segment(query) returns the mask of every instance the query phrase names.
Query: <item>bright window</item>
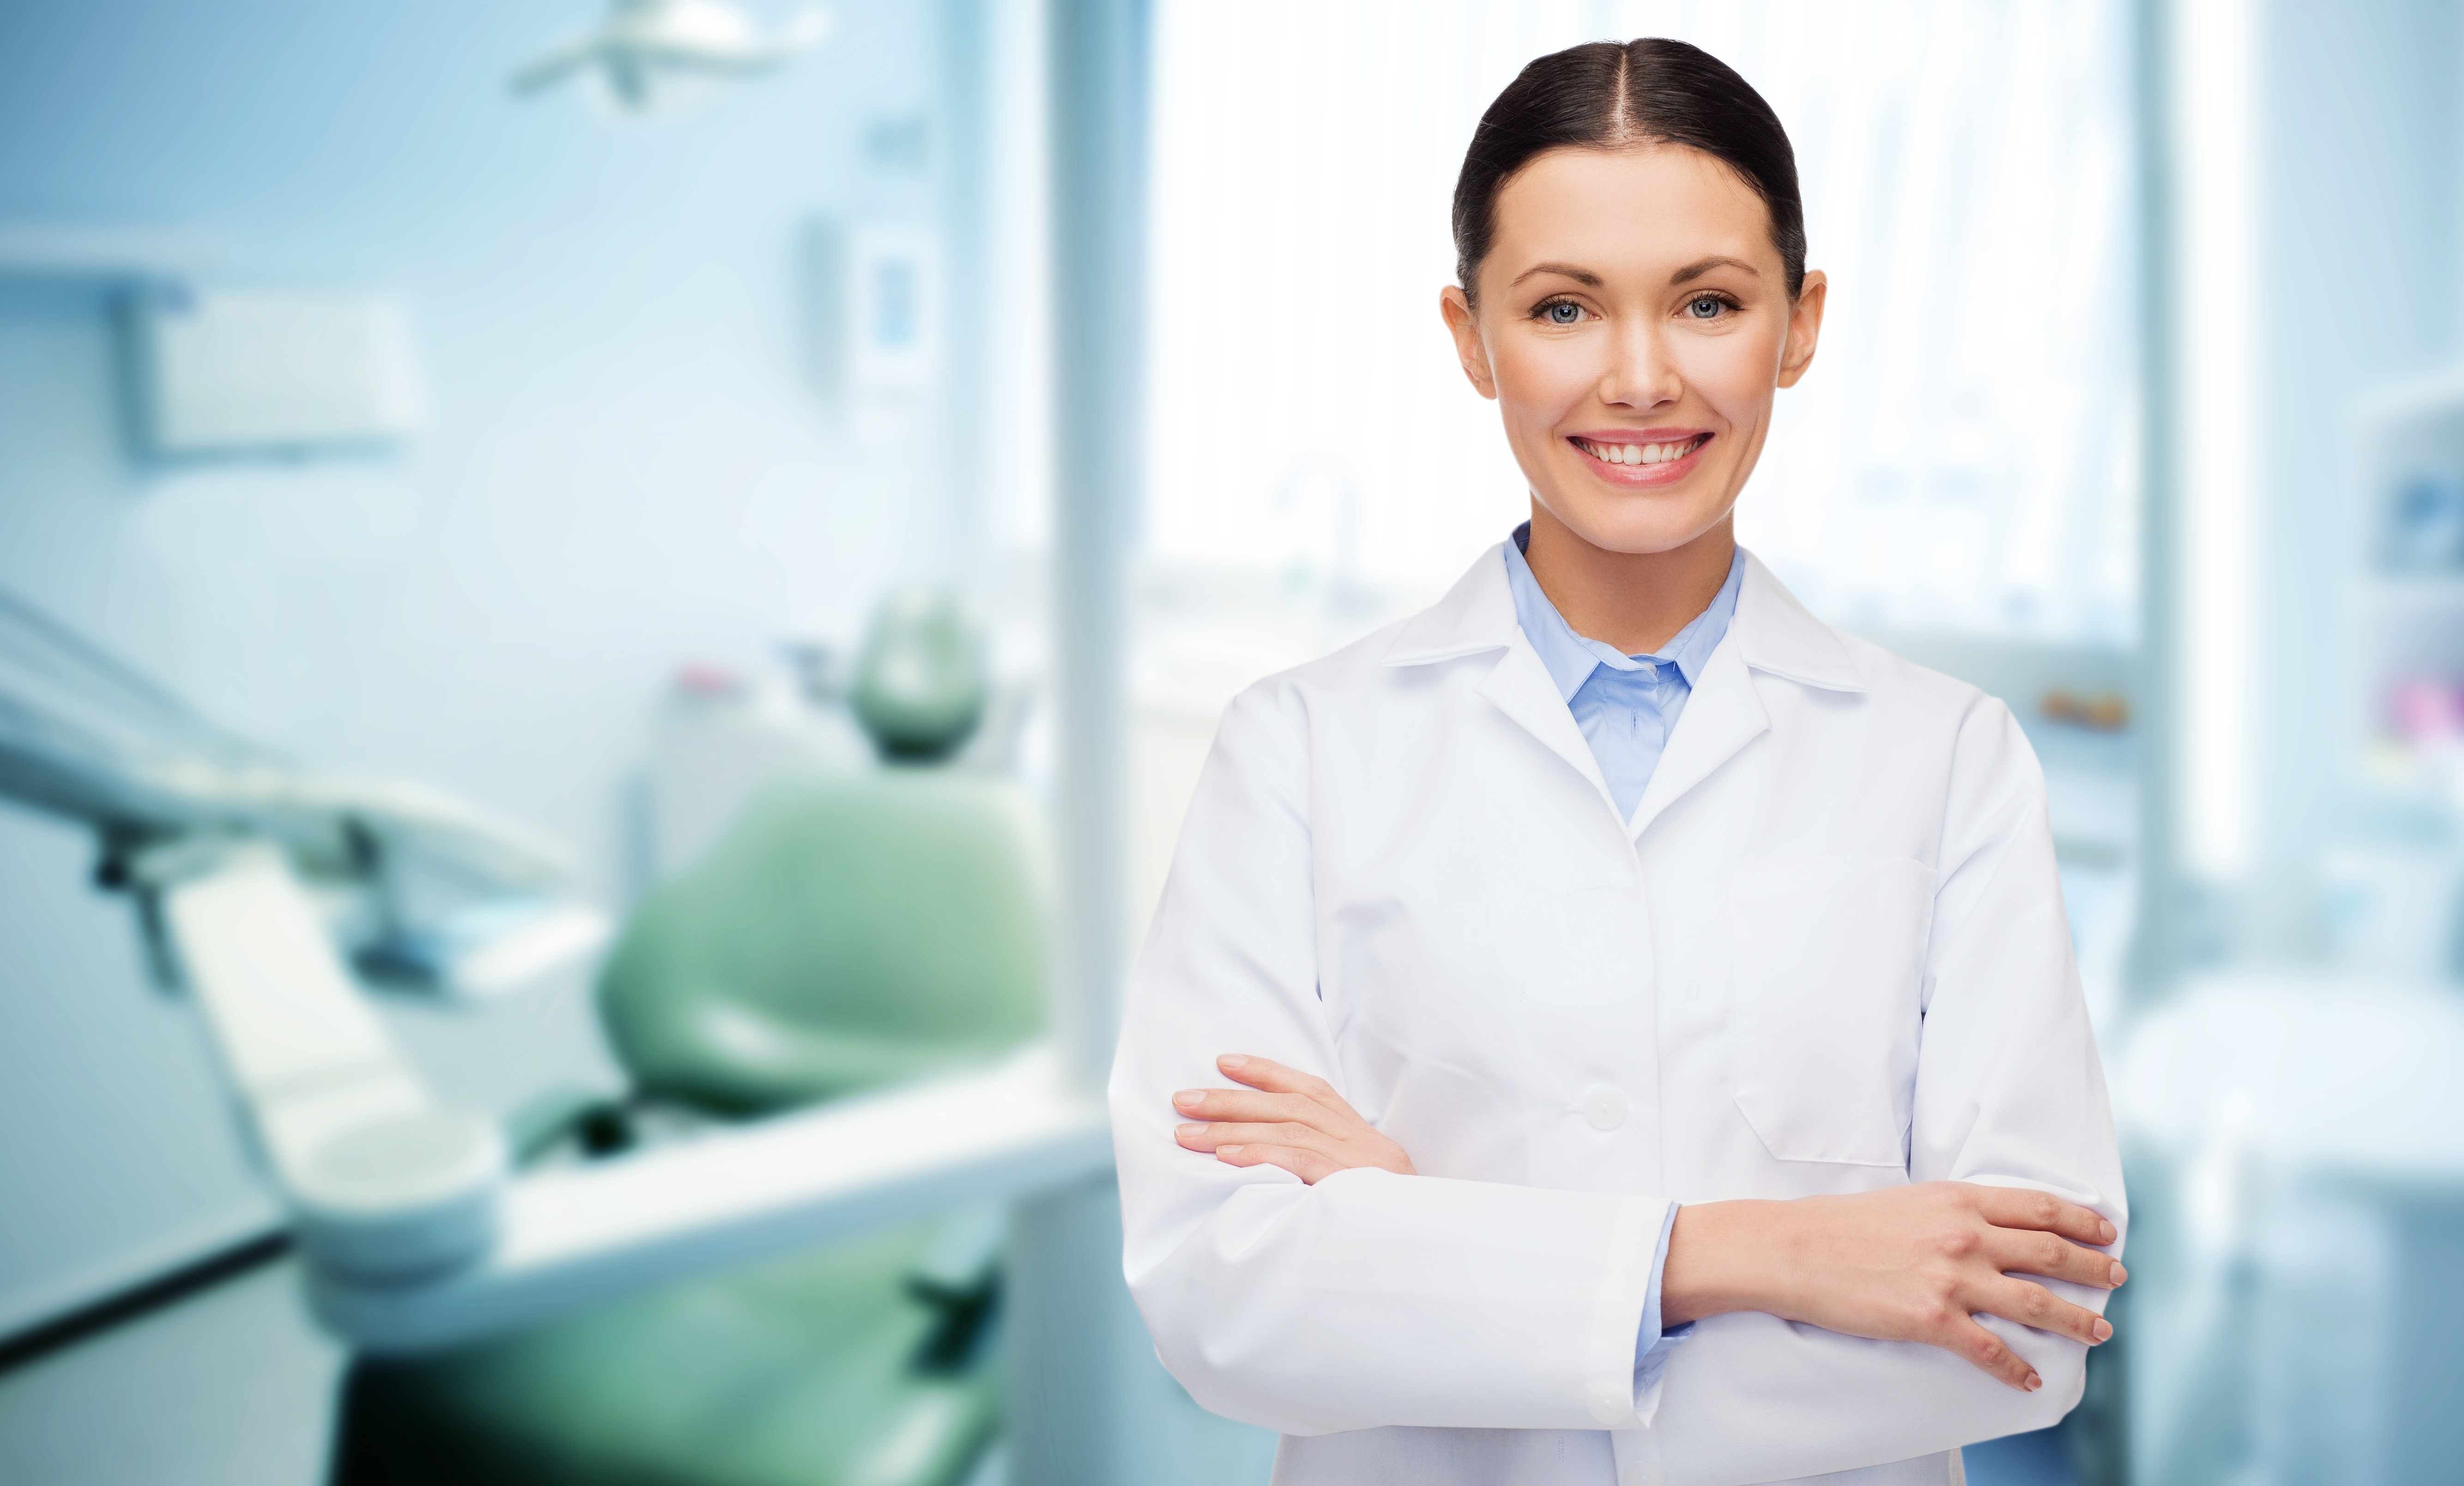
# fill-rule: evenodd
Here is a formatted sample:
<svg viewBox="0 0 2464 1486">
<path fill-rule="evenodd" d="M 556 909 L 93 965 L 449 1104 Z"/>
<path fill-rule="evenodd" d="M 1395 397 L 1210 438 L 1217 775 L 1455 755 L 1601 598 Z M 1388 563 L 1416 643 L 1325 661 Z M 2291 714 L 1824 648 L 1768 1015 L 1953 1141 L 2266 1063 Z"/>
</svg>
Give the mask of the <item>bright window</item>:
<svg viewBox="0 0 2464 1486">
<path fill-rule="evenodd" d="M 2136 402 L 2127 8 L 2123 0 L 1870 0 L 1854 6 L 1754 0 L 1695 5 L 1159 0 L 1155 78 L 1150 471 L 1144 555 L 1158 572 L 1244 574 L 1275 592 L 1350 593 L 1363 617 L 1427 599 L 1522 517 L 1527 496 L 1488 406 L 1463 383 L 1435 307 L 1453 272 L 1447 203 L 1477 114 L 1529 58 L 1586 39 L 1664 33 L 1695 41 L 1738 68 L 1776 107 L 1797 148 L 1814 265 L 1832 276 L 1831 310 L 1816 367 L 1783 402 L 1773 435 L 1741 509 L 1740 535 L 1820 614 L 1850 627 L 1944 630 L 2077 642 L 2127 643 L 2134 623 Z"/>
</svg>

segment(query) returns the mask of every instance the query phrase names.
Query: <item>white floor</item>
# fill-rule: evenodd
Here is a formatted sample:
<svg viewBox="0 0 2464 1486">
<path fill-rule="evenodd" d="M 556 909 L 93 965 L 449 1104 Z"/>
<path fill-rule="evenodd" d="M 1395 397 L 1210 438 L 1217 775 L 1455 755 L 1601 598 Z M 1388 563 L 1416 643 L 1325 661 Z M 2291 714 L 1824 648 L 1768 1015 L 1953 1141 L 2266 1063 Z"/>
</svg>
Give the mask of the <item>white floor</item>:
<svg viewBox="0 0 2464 1486">
<path fill-rule="evenodd" d="M 301 1306 L 294 1269 L 286 1260 L 0 1376 L 0 1482 L 10 1486 L 314 1486 L 323 1480 L 335 1388 L 344 1361 L 342 1351 L 315 1330 Z M 2065 1486 L 2073 1478 L 2057 1443 L 2035 1435 L 1969 1448 L 1969 1477 L 1977 1486 Z M 1005 1475 L 996 1453 L 969 1486 L 999 1486 Z"/>
<path fill-rule="evenodd" d="M 293 1268 L 279 1262 L 0 1376 L 0 1481 L 18 1486 L 309 1486 L 323 1479 L 333 1396 L 344 1354 L 314 1329 L 302 1307 Z"/>
</svg>

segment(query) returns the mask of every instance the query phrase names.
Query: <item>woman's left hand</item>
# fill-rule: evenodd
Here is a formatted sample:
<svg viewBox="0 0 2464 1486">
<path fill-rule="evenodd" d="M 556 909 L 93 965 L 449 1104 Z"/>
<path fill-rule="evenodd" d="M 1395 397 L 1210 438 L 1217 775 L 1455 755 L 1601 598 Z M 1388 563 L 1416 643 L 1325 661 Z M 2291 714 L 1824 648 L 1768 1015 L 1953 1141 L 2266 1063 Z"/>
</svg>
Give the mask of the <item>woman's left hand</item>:
<svg viewBox="0 0 2464 1486">
<path fill-rule="evenodd" d="M 1180 1124 L 1177 1132 L 1178 1143 L 1189 1150 L 1213 1153 L 1220 1162 L 1238 1166 L 1275 1165 L 1311 1185 L 1338 1170 L 1372 1166 L 1407 1176 L 1417 1173 L 1403 1149 L 1364 1120 L 1322 1078 L 1301 1074 L 1263 1057 L 1227 1054 L 1218 1059 L 1219 1070 L 1247 1089 L 1184 1090 L 1173 1098 L 1177 1112 L 1208 1122 Z"/>
</svg>

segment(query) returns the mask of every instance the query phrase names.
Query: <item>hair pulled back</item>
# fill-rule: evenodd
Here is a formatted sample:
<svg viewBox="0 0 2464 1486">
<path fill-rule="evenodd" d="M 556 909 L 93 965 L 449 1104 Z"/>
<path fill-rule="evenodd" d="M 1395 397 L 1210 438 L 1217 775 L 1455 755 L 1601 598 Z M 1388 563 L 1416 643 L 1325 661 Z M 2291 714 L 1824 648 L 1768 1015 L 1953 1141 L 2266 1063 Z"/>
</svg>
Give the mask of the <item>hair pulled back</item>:
<svg viewBox="0 0 2464 1486">
<path fill-rule="evenodd" d="M 1771 239 L 1783 261 L 1792 300 L 1802 291 L 1806 250 L 1802 206 L 1792 145 L 1774 111 L 1737 73 L 1703 50 L 1682 41 L 1645 37 L 1624 43 L 1592 42 L 1539 57 L 1529 64 L 1485 110 L 1467 150 L 1453 196 L 1452 220 L 1459 281 L 1467 297 L 1477 299 L 1476 276 L 1495 238 L 1497 198 L 1509 179 L 1540 154 L 1560 147 L 1614 149 L 1651 144 L 1674 144 L 1697 149 L 1725 163 L 1763 200 L 1771 220 Z"/>
</svg>

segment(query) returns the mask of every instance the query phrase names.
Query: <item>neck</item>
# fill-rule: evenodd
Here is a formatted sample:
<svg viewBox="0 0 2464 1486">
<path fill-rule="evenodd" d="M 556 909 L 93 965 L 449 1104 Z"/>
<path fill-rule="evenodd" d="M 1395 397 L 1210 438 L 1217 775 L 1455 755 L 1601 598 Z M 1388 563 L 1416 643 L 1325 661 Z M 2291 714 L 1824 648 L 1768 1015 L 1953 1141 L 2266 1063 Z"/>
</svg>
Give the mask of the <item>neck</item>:
<svg viewBox="0 0 2464 1486">
<path fill-rule="evenodd" d="M 1688 543 L 1663 552 L 1625 553 L 1595 546 L 1569 527 L 1534 499 L 1526 559 L 1543 592 L 1576 634 L 1610 645 L 1628 655 L 1657 652 L 1708 607 L 1726 581 L 1735 551 L 1732 517 L 1726 517 Z"/>
</svg>

